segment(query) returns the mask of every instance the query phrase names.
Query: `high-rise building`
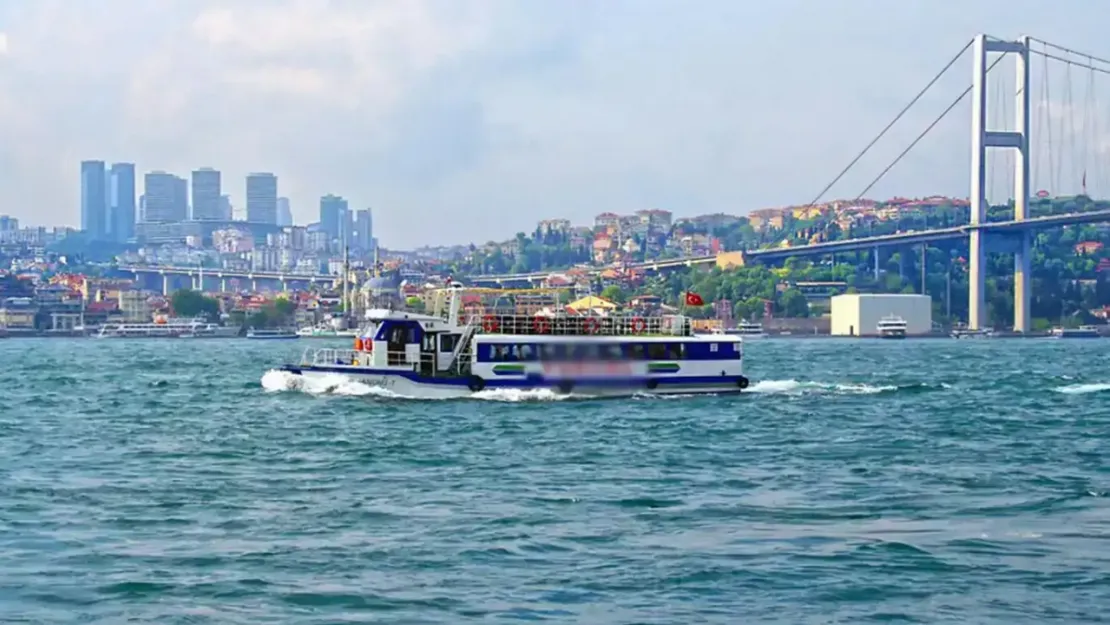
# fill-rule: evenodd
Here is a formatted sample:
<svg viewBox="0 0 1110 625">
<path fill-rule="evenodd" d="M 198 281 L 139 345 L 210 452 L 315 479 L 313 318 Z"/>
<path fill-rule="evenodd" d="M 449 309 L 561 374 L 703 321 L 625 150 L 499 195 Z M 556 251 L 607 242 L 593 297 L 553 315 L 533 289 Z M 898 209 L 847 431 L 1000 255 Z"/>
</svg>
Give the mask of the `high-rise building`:
<svg viewBox="0 0 1110 625">
<path fill-rule="evenodd" d="M 284 197 L 279 197 L 277 200 L 277 224 L 284 227 L 293 225 L 293 221 L 289 199 Z"/>
<path fill-rule="evenodd" d="M 136 192 L 135 165 L 131 163 L 116 163 L 111 166 L 108 175 L 108 203 L 111 228 L 111 239 L 122 243 L 131 240 L 135 235 L 136 211 Z"/>
<path fill-rule="evenodd" d="M 365 252 L 371 252 L 373 248 L 372 244 L 373 234 L 371 209 L 367 208 L 356 212 L 354 220 L 354 234 L 352 246 Z"/>
<path fill-rule="evenodd" d="M 162 171 L 156 171 L 145 174 L 144 180 L 143 213 L 144 222 L 170 222 L 185 221 L 188 213 L 187 183 L 184 179 Z"/>
<path fill-rule="evenodd" d="M 319 225 L 322 232 L 326 233 L 329 246 L 337 250 L 341 249 L 343 244 L 348 241 L 351 229 L 347 200 L 339 196 L 328 194 L 320 198 L 319 213 Z"/>
<path fill-rule="evenodd" d="M 277 224 L 277 177 L 271 173 L 252 173 L 247 176 L 246 185 L 246 201 L 247 221 L 255 223 Z"/>
<path fill-rule="evenodd" d="M 191 175 L 192 199 L 192 220 L 202 221 L 207 220 L 219 220 L 224 219 L 221 200 L 221 173 L 217 170 L 205 167 L 193 171 Z"/>
<path fill-rule="evenodd" d="M 93 240 L 106 240 L 109 233 L 107 182 L 104 161 L 90 160 L 81 162 L 81 229 L 89 235 Z"/>
<path fill-rule="evenodd" d="M 234 219 L 233 208 L 229 195 L 225 194 L 220 197 L 220 210 L 221 218 L 226 221 L 231 221 Z"/>
<path fill-rule="evenodd" d="M 185 178 L 174 176 L 174 205 L 175 215 L 179 215 L 174 221 L 184 221 L 188 219 L 189 213 L 189 201 L 188 182 Z"/>
</svg>

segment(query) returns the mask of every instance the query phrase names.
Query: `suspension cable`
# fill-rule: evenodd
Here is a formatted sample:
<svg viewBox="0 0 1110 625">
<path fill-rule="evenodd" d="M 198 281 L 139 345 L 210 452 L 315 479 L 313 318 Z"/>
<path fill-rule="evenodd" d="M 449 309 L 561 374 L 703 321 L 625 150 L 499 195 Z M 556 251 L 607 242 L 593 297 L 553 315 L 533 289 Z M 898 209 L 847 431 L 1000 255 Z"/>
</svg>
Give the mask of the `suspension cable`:
<svg viewBox="0 0 1110 625">
<path fill-rule="evenodd" d="M 1048 56 L 1052 54 L 1047 52 L 1048 48 L 1053 48 L 1067 54 L 1081 57 L 1085 57 L 1090 60 L 1092 64 L 1096 62 L 1101 64 L 1110 66 L 1110 60 L 1100 58 L 1084 52 L 1080 52 L 1073 49 L 1046 41 L 1038 38 L 1030 37 L 1030 41 L 1035 41 L 1041 43 L 1045 49 L 1043 52 L 1032 50 L 1029 51 Z M 1066 62 L 1071 62 L 1066 59 L 1057 57 L 1057 59 Z M 1110 73 L 1110 70 L 1102 70 L 1106 73 Z"/>
<path fill-rule="evenodd" d="M 936 118 L 875 178 L 864 189 L 855 199 L 856 202 L 861 199 L 928 134 L 931 130 L 959 104 L 971 91 L 974 86 L 970 85 Z M 989 66 L 986 71 L 988 73 L 1005 57 L 1000 55 Z"/>
<path fill-rule="evenodd" d="M 1048 148 L 1048 163 L 1050 188 L 1052 193 L 1059 193 L 1059 167 L 1057 163 L 1057 158 L 1056 151 L 1053 144 L 1053 124 L 1052 109 L 1051 86 L 1049 67 L 1049 57 L 1044 55 L 1044 84 Z"/>
<path fill-rule="evenodd" d="M 883 129 L 849 164 L 810 201 L 807 205 L 814 205 L 838 182 L 850 171 L 860 159 L 867 154 L 870 150 L 926 93 L 964 54 L 972 45 L 975 40 L 970 40 L 917 94 Z"/>
</svg>

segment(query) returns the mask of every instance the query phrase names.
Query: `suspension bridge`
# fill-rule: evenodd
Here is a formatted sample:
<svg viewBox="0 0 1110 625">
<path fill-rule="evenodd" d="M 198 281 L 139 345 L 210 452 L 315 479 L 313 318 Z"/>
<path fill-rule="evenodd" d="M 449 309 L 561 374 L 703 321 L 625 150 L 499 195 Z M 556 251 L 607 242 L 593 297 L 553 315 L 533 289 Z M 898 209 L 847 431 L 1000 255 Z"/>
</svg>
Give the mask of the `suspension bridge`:
<svg viewBox="0 0 1110 625">
<path fill-rule="evenodd" d="M 970 52 L 972 63 L 971 83 L 854 197 L 857 204 L 967 98 L 971 98 L 969 223 L 960 226 L 825 242 L 792 247 L 743 251 L 744 260 L 770 262 L 792 257 L 816 256 L 873 249 L 878 273 L 878 248 L 913 246 L 954 239 L 968 240 L 969 328 L 982 330 L 985 320 L 986 255 L 991 252 L 1014 254 L 1014 332 L 1030 331 L 1030 285 L 1032 233 L 1038 230 L 1110 221 L 1110 208 L 1036 217 L 1030 214 L 1031 184 L 1039 189 L 1037 196 L 1076 194 L 1089 197 L 1088 182 L 1105 194 L 1110 183 L 1110 169 L 1104 161 L 1110 153 L 1110 117 L 1100 124 L 1101 107 L 1095 77 L 1110 74 L 1110 60 L 1029 36 L 1008 40 L 981 34 L 971 39 L 808 204 L 817 205 L 948 74 Z M 625 265 L 629 268 L 650 271 L 717 263 L 715 254 Z M 477 276 L 471 280 L 484 284 L 543 280 L 550 272 Z M 1013 204 L 1011 219 L 988 221 L 989 194 L 996 205 Z M 1013 59 L 1013 74 L 1008 79 L 998 66 L 1007 58 Z M 1031 79 L 1035 61 L 1040 68 L 1038 85 Z M 1033 107 L 1032 91 L 1036 88 L 1039 94 Z M 1081 99 L 1074 96 L 1077 89 L 1085 91 Z"/>
</svg>

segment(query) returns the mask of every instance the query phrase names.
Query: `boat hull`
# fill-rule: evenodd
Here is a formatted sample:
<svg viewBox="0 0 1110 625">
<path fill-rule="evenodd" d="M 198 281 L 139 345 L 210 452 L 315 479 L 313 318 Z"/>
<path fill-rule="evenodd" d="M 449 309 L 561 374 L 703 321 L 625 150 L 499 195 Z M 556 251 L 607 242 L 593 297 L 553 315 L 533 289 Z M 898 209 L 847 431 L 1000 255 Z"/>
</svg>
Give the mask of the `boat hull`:
<svg viewBox="0 0 1110 625">
<path fill-rule="evenodd" d="M 647 394 L 654 395 L 737 394 L 749 385 L 745 376 L 663 376 L 625 379 L 603 378 L 570 380 L 564 379 L 490 379 L 475 383 L 474 377 L 428 377 L 409 371 L 377 370 L 345 365 L 284 365 L 282 371 L 308 378 L 325 378 L 338 375 L 371 386 L 382 388 L 402 396 L 421 398 L 463 398 L 472 396 L 476 393 L 504 390 L 515 391 L 551 391 L 559 394 L 593 397 L 628 397 Z"/>
</svg>

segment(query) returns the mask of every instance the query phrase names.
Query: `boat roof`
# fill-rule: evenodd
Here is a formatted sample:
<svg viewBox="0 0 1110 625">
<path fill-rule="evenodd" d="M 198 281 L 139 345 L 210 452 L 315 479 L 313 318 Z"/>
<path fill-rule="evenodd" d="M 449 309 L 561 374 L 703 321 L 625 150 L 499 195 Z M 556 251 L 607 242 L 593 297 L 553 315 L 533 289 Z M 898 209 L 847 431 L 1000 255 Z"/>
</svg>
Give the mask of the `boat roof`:
<svg viewBox="0 0 1110 625">
<path fill-rule="evenodd" d="M 477 334 L 474 338 L 474 342 L 489 343 L 580 343 L 585 342 L 602 344 L 621 343 L 647 343 L 660 342 L 664 343 L 685 342 L 705 342 L 720 343 L 733 342 L 738 343 L 742 342 L 742 337 L 735 335 L 711 335 L 705 334 L 683 335 L 581 335 L 501 334 Z"/>
</svg>

